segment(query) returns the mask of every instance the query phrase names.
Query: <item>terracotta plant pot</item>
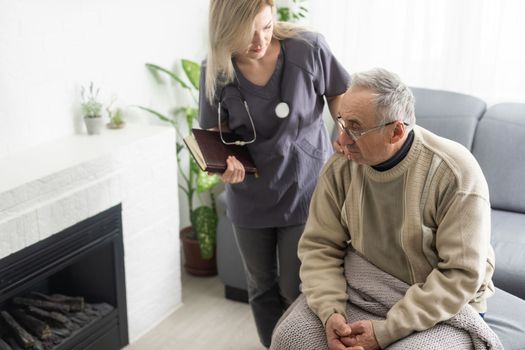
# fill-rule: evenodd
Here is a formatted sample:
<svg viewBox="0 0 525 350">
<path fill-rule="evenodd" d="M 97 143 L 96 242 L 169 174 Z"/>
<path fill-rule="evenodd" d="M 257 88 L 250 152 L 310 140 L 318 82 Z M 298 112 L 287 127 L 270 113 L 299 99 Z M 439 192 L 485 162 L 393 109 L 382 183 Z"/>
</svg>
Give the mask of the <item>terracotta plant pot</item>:
<svg viewBox="0 0 525 350">
<path fill-rule="evenodd" d="M 182 243 L 185 260 L 184 266 L 187 272 L 190 274 L 198 276 L 212 276 L 217 275 L 216 255 L 214 250 L 214 256 L 208 260 L 202 259 L 198 240 L 190 238 L 193 230 L 194 229 L 190 226 L 183 228 L 180 232 L 180 239 Z"/>
</svg>

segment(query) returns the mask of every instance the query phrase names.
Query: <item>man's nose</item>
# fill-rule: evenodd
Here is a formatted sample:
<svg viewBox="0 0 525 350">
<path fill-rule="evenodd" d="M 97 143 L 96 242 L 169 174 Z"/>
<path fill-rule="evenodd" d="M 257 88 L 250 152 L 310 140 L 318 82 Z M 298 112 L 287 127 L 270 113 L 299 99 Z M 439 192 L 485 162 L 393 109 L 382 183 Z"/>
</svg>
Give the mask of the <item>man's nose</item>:
<svg viewBox="0 0 525 350">
<path fill-rule="evenodd" d="M 342 139 L 340 138 L 342 145 L 353 145 L 355 142 L 355 140 L 345 132 L 342 132 Z"/>
</svg>

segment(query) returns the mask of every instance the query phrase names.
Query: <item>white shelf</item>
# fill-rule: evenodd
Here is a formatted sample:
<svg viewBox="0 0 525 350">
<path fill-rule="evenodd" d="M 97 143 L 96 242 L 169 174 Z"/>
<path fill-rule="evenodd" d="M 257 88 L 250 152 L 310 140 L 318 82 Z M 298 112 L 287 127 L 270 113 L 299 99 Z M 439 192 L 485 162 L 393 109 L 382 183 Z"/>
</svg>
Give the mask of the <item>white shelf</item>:
<svg viewBox="0 0 525 350">
<path fill-rule="evenodd" d="M 160 133 L 175 133 L 171 127 L 154 126 L 145 124 L 128 124 L 124 129 L 104 129 L 100 135 L 72 135 L 30 148 L 0 159 L 0 194 L 23 185 L 46 177 L 53 174 L 103 156 L 110 154 L 120 147 L 125 146 Z"/>
</svg>

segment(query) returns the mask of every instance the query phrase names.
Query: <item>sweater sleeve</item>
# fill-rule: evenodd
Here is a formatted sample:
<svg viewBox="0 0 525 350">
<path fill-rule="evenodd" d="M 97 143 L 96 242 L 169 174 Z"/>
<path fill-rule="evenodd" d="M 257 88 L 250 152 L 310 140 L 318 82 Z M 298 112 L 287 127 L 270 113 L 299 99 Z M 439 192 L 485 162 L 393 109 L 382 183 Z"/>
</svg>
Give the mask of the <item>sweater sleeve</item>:
<svg viewBox="0 0 525 350">
<path fill-rule="evenodd" d="M 490 205 L 487 198 L 474 193 L 456 192 L 438 225 L 436 233 L 436 246 L 439 262 L 423 283 L 414 284 L 407 291 L 404 297 L 390 309 L 385 320 L 372 321 L 375 335 L 379 345 L 383 348 L 415 331 L 421 331 L 432 327 L 439 322 L 449 319 L 459 312 L 461 308 L 474 298 L 483 282 L 489 253 L 490 239 Z"/>
<path fill-rule="evenodd" d="M 339 313 L 345 316 L 346 304 L 348 297 L 346 290 L 346 280 L 344 276 L 344 258 L 350 237 L 346 229 L 341 222 L 341 210 L 344 200 L 344 194 L 342 189 L 337 189 L 335 181 L 323 172 L 319 180 L 311 201 L 309 215 L 305 230 L 299 242 L 298 252 L 301 262 L 300 275 L 302 283 L 302 291 L 305 295 L 308 305 L 324 324 L 333 313 Z"/>
</svg>

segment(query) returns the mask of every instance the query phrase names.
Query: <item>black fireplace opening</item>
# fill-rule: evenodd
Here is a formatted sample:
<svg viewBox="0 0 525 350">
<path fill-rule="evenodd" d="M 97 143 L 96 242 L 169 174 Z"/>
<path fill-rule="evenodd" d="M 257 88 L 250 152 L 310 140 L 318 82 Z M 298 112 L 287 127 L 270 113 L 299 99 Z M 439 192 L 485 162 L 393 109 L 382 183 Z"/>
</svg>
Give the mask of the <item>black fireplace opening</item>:
<svg viewBox="0 0 525 350">
<path fill-rule="evenodd" d="M 83 350 L 118 350 L 128 344 L 128 337 L 121 210 L 121 204 L 111 208 L 0 260 L 0 350 L 8 349 Z"/>
</svg>

